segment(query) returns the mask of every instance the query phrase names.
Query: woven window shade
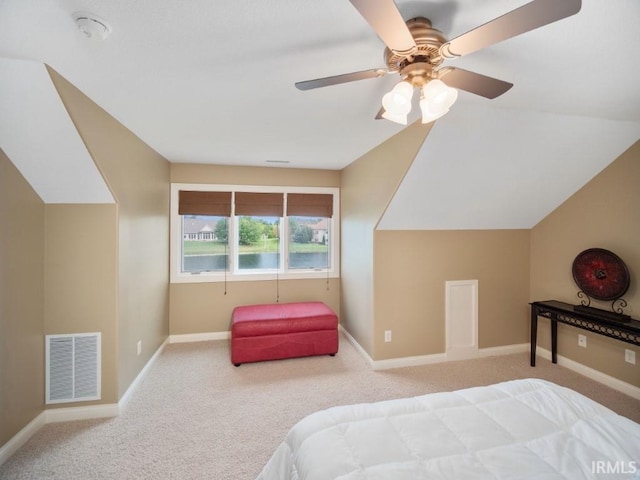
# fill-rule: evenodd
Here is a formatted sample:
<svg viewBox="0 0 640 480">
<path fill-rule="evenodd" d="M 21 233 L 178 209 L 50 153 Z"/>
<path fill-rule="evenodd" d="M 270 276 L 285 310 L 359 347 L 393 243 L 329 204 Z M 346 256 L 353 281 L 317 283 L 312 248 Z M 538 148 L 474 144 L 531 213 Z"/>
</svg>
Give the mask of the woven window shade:
<svg viewBox="0 0 640 480">
<path fill-rule="evenodd" d="M 241 192 L 235 192 L 235 215 L 258 216 L 269 216 L 282 217 L 284 212 L 284 193 L 263 193 Z"/>
<path fill-rule="evenodd" d="M 223 216 L 231 216 L 231 204 L 232 192 L 192 191 L 180 191 L 179 193 L 179 204 L 178 213 L 181 215 L 200 215 Z"/>
<path fill-rule="evenodd" d="M 332 217 L 333 212 L 333 195 L 329 194 L 315 194 L 291 193 L 287 195 L 287 216 L 293 216 Z"/>
</svg>

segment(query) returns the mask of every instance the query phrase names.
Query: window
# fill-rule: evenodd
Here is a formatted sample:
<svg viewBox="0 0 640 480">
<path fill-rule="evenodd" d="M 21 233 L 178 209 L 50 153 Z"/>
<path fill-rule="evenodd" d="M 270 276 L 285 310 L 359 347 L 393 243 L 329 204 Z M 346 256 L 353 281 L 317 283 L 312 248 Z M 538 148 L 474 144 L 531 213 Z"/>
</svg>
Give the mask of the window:
<svg viewBox="0 0 640 480">
<path fill-rule="evenodd" d="M 239 216 L 236 223 L 238 228 L 236 254 L 238 271 L 277 271 L 280 267 L 280 229 L 281 217 L 251 216 Z"/>
<path fill-rule="evenodd" d="M 182 215 L 182 253 L 181 272 L 192 272 L 223 271 L 228 269 L 229 262 L 228 255 L 228 218 L 219 216 Z"/>
<path fill-rule="evenodd" d="M 338 241 L 339 223 L 338 214 L 339 192 L 337 188 L 316 188 L 229 186 L 184 184 L 172 184 L 171 201 L 171 281 L 175 283 L 256 280 L 268 280 L 278 278 L 294 278 L 337 277 L 339 261 Z"/>
<path fill-rule="evenodd" d="M 313 217 L 289 216 L 288 221 L 290 239 L 288 247 L 288 264 L 290 269 L 326 269 L 330 263 L 329 250 L 329 234 L 330 218 L 324 217 Z"/>
</svg>

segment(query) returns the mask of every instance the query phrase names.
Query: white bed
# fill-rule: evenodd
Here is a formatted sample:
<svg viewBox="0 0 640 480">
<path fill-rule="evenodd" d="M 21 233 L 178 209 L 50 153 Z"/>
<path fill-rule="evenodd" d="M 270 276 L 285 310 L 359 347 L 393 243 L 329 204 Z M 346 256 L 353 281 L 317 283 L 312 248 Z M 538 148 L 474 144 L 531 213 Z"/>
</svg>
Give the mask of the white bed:
<svg viewBox="0 0 640 480">
<path fill-rule="evenodd" d="M 319 480 L 516 479 L 610 479 L 627 478 L 640 479 L 640 425 L 569 389 L 538 379 L 508 381 L 494 385 L 375 403 L 335 407 L 309 415 L 294 426 L 259 475 L 258 480 Z"/>
</svg>

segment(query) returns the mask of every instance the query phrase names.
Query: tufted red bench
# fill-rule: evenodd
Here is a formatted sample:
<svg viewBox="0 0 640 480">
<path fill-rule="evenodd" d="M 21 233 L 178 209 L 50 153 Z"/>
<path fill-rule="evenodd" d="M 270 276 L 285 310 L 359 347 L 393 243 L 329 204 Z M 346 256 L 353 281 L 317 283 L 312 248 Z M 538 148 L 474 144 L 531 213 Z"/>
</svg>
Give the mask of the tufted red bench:
<svg viewBox="0 0 640 480">
<path fill-rule="evenodd" d="M 338 350 L 338 318 L 331 308 L 321 302 L 299 302 L 293 303 L 250 305 L 237 307 L 233 310 L 231 325 L 231 361 L 236 367 L 242 363 L 326 354 L 335 355 Z"/>
</svg>

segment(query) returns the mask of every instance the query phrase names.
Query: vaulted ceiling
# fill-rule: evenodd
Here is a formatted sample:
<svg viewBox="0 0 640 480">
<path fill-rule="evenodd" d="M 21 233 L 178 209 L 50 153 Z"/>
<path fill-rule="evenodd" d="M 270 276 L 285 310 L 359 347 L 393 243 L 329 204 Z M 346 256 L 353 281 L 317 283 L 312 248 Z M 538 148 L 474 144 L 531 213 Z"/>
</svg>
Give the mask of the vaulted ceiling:
<svg viewBox="0 0 640 480">
<path fill-rule="evenodd" d="M 399 79 L 394 75 L 302 92 L 293 86 L 298 81 L 381 67 L 384 44 L 348 0 L 269 0 L 261 1 L 233 0 L 177 2 L 173 0 L 28 0 L 0 0 L 0 58 L 5 59 L 0 80 L 0 107 L 10 104 L 24 116 L 41 119 L 16 140 L 16 130 L 26 128 L 23 122 L 0 122 L 0 145 L 12 159 L 30 159 L 28 135 L 46 138 L 36 128 L 45 128 L 52 109 L 27 99 L 29 92 L 16 93 L 16 70 L 26 74 L 21 59 L 51 66 L 169 161 L 178 162 L 341 169 L 404 128 L 375 118 L 382 97 Z M 636 0 L 584 0 L 579 14 L 447 63 L 514 83 L 512 90 L 492 101 L 462 91 L 450 113 L 438 120 L 380 225 L 384 228 L 522 228 L 535 223 L 640 138 L 640 64 L 637 60 L 640 49 L 640 3 Z M 526 3 L 522 0 L 396 0 L 403 19 L 425 16 L 450 39 Z M 89 12 L 105 20 L 112 29 L 107 39 L 88 38 L 74 25 L 74 12 Z M 70 155 L 60 134 L 46 146 L 59 160 Z M 543 179 L 552 196 L 542 201 L 535 195 Z M 42 84 L 34 72 L 33 85 Z"/>
</svg>

